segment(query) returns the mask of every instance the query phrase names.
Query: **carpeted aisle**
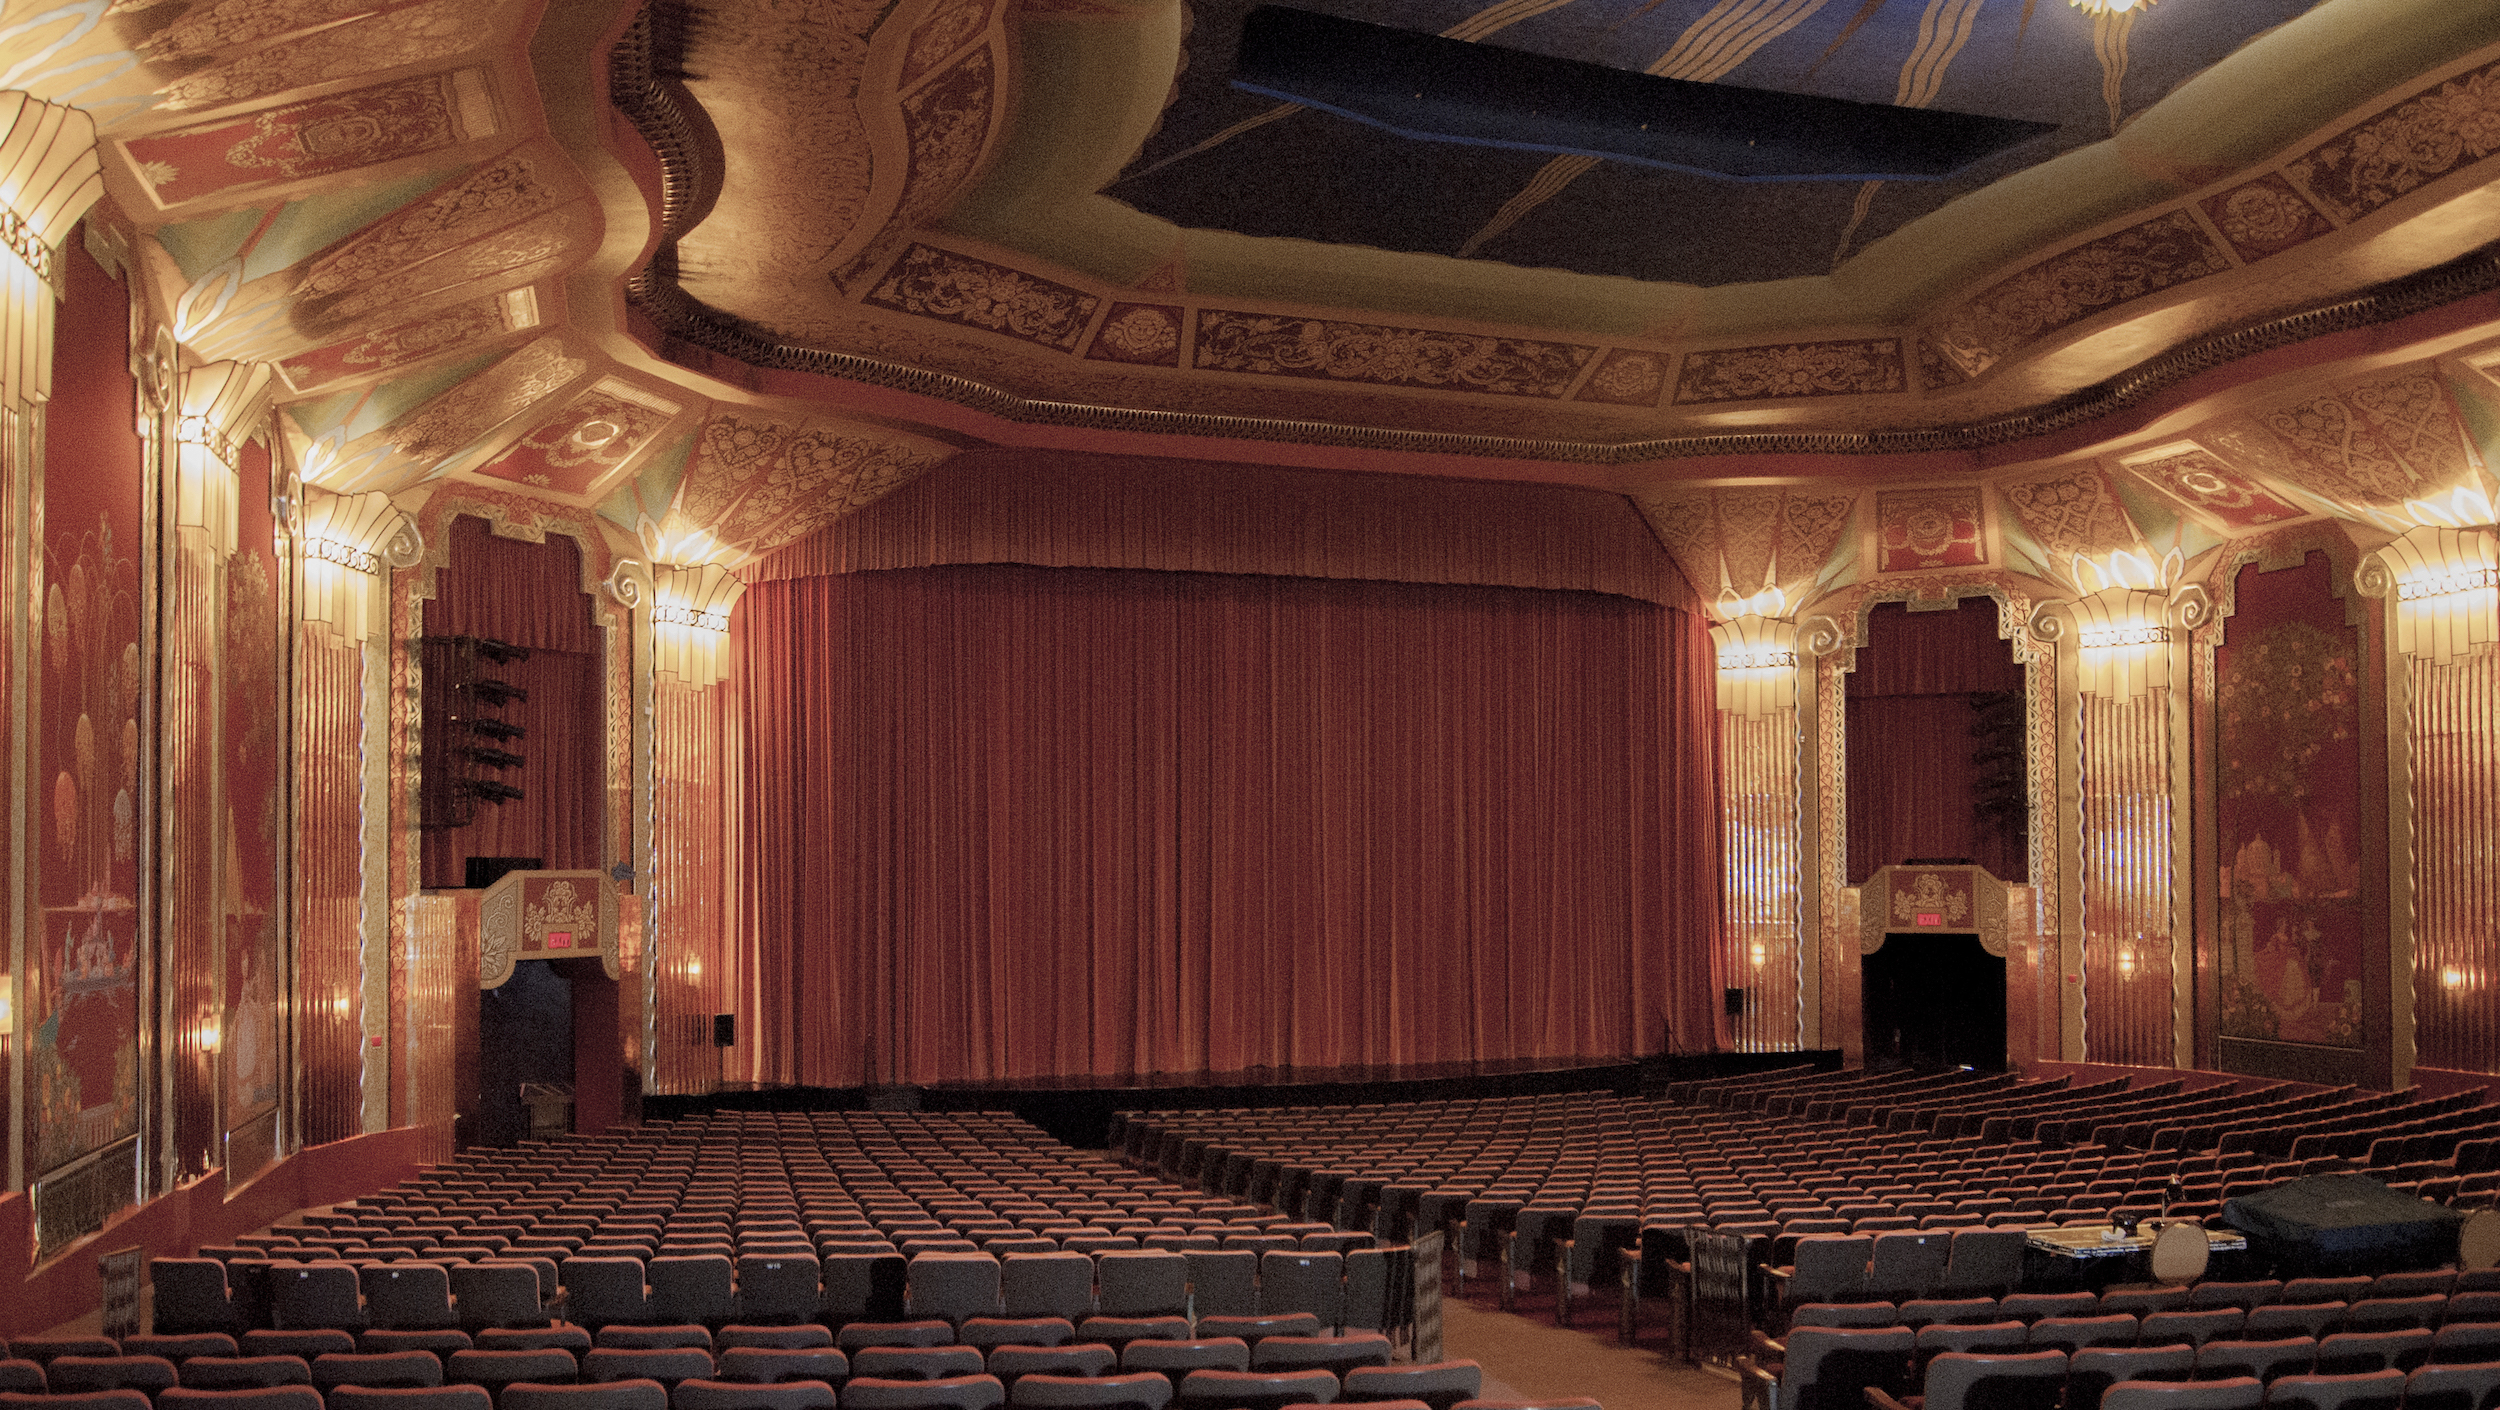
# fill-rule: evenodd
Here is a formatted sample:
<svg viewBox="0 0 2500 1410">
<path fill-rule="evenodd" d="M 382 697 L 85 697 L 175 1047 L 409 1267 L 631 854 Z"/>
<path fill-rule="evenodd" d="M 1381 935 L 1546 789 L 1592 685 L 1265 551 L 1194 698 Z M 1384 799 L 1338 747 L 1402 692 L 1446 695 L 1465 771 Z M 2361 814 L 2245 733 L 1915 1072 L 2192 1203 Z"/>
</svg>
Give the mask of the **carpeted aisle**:
<svg viewBox="0 0 2500 1410">
<path fill-rule="evenodd" d="M 1592 1307 L 1582 1326 L 1562 1329 L 1551 1324 L 1550 1299 L 1543 1299 L 1542 1317 L 1507 1314 L 1456 1297 L 1443 1302 L 1444 1356 L 1476 1360 L 1484 1367 L 1486 1398 L 1527 1398 L 1577 1395 L 1595 1398 L 1605 1410 L 1736 1410 L 1740 1393 L 1731 1375 L 1690 1368 L 1650 1347 L 1624 1347 L 1616 1338 L 1609 1309 L 1603 1314 Z"/>
</svg>

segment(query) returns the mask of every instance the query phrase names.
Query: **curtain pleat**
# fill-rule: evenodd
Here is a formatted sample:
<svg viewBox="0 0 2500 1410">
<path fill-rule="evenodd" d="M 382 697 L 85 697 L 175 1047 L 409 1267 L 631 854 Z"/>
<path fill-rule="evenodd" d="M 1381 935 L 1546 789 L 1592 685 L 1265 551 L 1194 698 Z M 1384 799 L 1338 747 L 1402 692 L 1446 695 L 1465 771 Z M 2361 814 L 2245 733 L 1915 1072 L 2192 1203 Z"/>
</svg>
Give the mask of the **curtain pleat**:
<svg viewBox="0 0 2500 1410">
<path fill-rule="evenodd" d="M 746 914 L 755 918 L 765 1076 L 826 1084 L 1622 1055 L 1710 1042 L 1718 876 L 1714 714 L 1706 633 L 1687 614 L 1602 594 L 1198 574 L 1000 567 L 911 569 L 759 583 L 742 601 L 738 625 L 748 744 Z"/>
</svg>

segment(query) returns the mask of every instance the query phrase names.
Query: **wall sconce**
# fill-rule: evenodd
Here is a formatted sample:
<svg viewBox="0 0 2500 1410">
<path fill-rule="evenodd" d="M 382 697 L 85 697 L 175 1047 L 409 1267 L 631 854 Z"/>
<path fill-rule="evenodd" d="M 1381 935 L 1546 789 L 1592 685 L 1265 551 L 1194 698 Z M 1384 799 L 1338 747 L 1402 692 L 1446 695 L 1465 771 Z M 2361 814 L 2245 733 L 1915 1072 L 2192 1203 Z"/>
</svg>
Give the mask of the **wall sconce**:
<svg viewBox="0 0 2500 1410">
<path fill-rule="evenodd" d="M 2354 579 L 2359 590 L 2372 597 L 2395 596 L 2396 649 L 2406 655 L 2438 666 L 2500 637 L 2500 543 L 2489 530 L 2429 527 L 2414 529 L 2364 560 Z"/>
<path fill-rule="evenodd" d="M 0 1039 L 12 1037 L 14 1033 L 14 976 L 0 973 Z"/>
<path fill-rule="evenodd" d="M 2118 955 L 2118 969 L 2122 979 L 2131 979 L 2135 977 L 2138 968 L 2136 953 L 2133 948 L 2121 946 Z"/>
<path fill-rule="evenodd" d="M 1756 718 L 1794 707 L 1797 663 L 1797 626 L 1791 621 L 1748 614 L 1711 627 L 1716 656 L 1719 708 L 1746 718 Z M 1761 597 L 1777 593 L 1773 588 Z"/>
<path fill-rule="evenodd" d="M 1750 944 L 1749 951 L 1749 961 L 1751 966 L 1757 968 L 1761 967 L 1767 962 L 1767 946 L 1762 941 L 1755 941 Z"/>
</svg>

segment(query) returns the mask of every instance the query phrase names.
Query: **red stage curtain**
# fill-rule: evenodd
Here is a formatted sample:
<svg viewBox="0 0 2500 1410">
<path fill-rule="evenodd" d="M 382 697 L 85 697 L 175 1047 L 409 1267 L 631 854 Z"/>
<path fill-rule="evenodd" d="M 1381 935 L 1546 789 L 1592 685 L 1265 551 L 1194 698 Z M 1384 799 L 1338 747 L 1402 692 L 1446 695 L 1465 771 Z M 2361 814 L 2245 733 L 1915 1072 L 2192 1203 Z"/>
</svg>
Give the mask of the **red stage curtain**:
<svg viewBox="0 0 2500 1410">
<path fill-rule="evenodd" d="M 748 591 L 737 617 L 747 712 L 746 900 L 761 963 L 763 1076 L 817 1085 L 1635 1054 L 1712 1043 L 1718 863 L 1711 659 L 1706 631 L 1693 615 L 1604 594 L 1164 572 L 1003 567 L 926 568 L 770 581 Z"/>
<path fill-rule="evenodd" d="M 1850 883 L 1863 883 L 1876 869 L 1915 857 L 1968 856 L 2002 881 L 2028 880 L 2028 857 L 2021 838 L 2013 829 L 1986 826 L 1974 813 L 1975 781 L 1972 696 L 2024 689 L 2024 670 L 2012 657 L 2012 645 L 1997 635 L 1998 605 L 1978 597 L 1949 612 L 1909 612 L 1903 604 L 1880 604 L 1868 616 L 1867 639 L 1847 680 L 1846 792 Z"/>
<path fill-rule="evenodd" d="M 476 821 L 466 828 L 427 831 L 423 839 L 423 886 L 461 887 L 468 856 L 537 856 L 551 869 L 602 868 L 604 702 L 600 635 L 593 625 L 591 600 L 582 590 L 579 546 L 570 538 L 552 534 L 543 544 L 496 538 L 482 518 L 462 514 L 450 520 L 447 564 L 437 575 L 436 598 L 424 605 L 426 635 L 492 638 L 532 649 L 531 659 L 493 667 L 490 674 L 528 692 L 529 698 L 499 713 L 529 731 L 512 749 L 528 761 L 522 768 L 494 776 L 524 789 L 521 801 L 480 805 Z"/>
<path fill-rule="evenodd" d="M 1058 567 L 1124 568 L 1596 591 L 1700 612 L 1698 599 L 1637 510 L 1622 495 L 1579 488 L 989 447 L 953 456 L 943 467 L 740 571 L 750 581 L 948 564 L 1003 563 Z"/>
</svg>

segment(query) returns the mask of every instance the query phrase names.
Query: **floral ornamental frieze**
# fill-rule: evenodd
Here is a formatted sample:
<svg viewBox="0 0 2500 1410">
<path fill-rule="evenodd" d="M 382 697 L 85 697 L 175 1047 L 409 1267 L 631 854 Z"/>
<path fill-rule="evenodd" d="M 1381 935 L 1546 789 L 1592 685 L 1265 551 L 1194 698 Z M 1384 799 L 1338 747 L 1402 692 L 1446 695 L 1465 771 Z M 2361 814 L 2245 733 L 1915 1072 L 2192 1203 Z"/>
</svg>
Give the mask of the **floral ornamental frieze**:
<svg viewBox="0 0 2500 1410">
<path fill-rule="evenodd" d="M 1809 397 L 1878 395 L 1901 392 L 1909 385 L 1900 340 L 1895 337 L 1695 351 L 1684 356 L 1673 399 L 1677 405 Z"/>
<path fill-rule="evenodd" d="M 1598 350 L 1589 345 L 1282 315 L 1207 309 L 1200 312 L 1194 365 L 1202 369 L 1439 390 L 1560 399 Z"/>
</svg>

